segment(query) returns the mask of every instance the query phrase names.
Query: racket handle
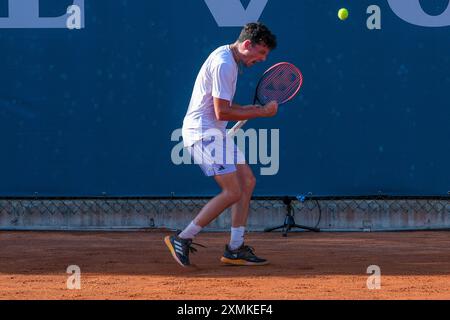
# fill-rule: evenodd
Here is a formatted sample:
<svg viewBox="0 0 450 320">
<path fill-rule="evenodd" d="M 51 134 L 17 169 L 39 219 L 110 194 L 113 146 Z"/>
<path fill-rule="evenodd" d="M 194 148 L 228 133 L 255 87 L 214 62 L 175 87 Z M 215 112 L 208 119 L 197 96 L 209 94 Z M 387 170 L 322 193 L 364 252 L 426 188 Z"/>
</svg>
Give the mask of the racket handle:
<svg viewBox="0 0 450 320">
<path fill-rule="evenodd" d="M 242 120 L 244 121 L 240 121 L 234 126 L 229 130 L 228 131 L 227 135 L 230 137 L 233 137 L 237 132 L 239 130 L 244 126 L 247 121 L 248 120 Z"/>
</svg>

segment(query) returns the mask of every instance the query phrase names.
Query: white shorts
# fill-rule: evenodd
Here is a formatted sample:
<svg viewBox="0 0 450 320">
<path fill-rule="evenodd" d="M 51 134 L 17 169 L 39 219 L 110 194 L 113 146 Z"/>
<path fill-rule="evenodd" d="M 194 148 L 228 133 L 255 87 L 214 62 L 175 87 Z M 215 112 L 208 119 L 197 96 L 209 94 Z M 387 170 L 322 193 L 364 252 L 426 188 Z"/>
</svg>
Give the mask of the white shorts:
<svg viewBox="0 0 450 320">
<path fill-rule="evenodd" d="M 230 137 L 216 136 L 216 137 L 206 138 L 197 142 L 187 150 L 189 151 L 193 159 L 195 164 L 198 164 L 206 176 L 210 177 L 212 176 L 223 175 L 236 172 L 236 164 L 246 164 L 244 154 L 239 149 Z"/>
</svg>

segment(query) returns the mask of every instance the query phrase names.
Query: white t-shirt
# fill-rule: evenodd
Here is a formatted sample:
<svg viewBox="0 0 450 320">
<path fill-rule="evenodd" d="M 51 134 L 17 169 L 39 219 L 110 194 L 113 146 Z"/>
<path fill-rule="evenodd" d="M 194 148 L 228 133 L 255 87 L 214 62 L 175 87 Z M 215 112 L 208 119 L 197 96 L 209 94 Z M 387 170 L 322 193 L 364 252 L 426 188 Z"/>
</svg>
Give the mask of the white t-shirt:
<svg viewBox="0 0 450 320">
<path fill-rule="evenodd" d="M 182 131 L 184 146 L 188 147 L 209 136 L 206 131 L 210 129 L 219 129 L 224 136 L 226 132 L 227 121 L 218 121 L 214 110 L 213 97 L 223 99 L 232 102 L 235 94 L 238 74 L 238 66 L 229 45 L 218 48 L 210 55 L 203 65 L 197 77 L 187 113 L 184 119 Z"/>
</svg>

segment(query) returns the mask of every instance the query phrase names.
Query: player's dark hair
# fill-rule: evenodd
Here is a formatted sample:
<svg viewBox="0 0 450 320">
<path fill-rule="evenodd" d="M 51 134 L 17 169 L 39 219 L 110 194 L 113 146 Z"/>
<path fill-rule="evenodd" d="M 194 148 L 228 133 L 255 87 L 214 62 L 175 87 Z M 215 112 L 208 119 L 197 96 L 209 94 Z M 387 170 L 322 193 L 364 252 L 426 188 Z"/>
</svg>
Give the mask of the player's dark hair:
<svg viewBox="0 0 450 320">
<path fill-rule="evenodd" d="M 238 40 L 240 44 L 241 43 L 249 39 L 253 44 L 263 44 L 267 46 L 271 50 L 275 49 L 277 45 L 277 40 L 275 35 L 263 24 L 258 22 L 259 23 L 247 23 L 242 30 Z"/>
</svg>

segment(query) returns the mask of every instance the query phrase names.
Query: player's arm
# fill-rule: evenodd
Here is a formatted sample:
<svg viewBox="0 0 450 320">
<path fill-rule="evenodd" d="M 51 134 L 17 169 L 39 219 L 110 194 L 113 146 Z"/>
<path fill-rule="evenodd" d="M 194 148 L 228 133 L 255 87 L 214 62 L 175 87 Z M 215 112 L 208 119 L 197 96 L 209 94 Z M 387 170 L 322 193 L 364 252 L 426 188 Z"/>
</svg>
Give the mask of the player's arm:
<svg viewBox="0 0 450 320">
<path fill-rule="evenodd" d="M 232 104 L 227 100 L 214 97 L 214 108 L 217 119 L 221 121 L 236 121 L 247 120 L 260 117 L 272 117 L 277 113 L 278 105 L 276 102 L 271 102 L 264 106 L 254 106 L 256 105 L 243 106 L 236 104 Z"/>
<path fill-rule="evenodd" d="M 259 105 L 247 105 L 243 106 L 235 103 L 232 103 L 231 108 L 235 108 L 240 109 L 240 108 L 251 109 L 256 110 L 261 108 L 263 106 Z"/>
</svg>

